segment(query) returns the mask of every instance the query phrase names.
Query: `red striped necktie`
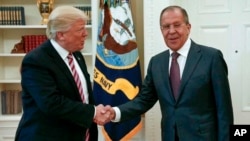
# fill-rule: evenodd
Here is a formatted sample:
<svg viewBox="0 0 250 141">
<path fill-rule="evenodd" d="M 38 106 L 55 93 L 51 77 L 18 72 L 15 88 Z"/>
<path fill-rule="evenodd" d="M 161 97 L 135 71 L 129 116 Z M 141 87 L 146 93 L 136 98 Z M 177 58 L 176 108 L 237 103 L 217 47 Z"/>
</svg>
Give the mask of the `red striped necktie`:
<svg viewBox="0 0 250 141">
<path fill-rule="evenodd" d="M 84 92 L 83 94 L 83 89 L 80 79 L 79 74 L 77 73 L 73 59 L 73 57 L 72 53 L 68 53 L 70 54 L 67 56 L 70 68 L 72 72 L 72 74 L 73 76 L 79 91 L 81 99 L 82 99 L 83 103 L 85 103 Z M 88 130 L 87 128 L 85 141 L 89 141 L 89 134 L 90 136 L 89 132 L 89 128 Z"/>
<path fill-rule="evenodd" d="M 77 87 L 79 91 L 79 93 L 83 102 L 85 102 L 85 100 L 83 90 L 82 84 L 80 80 L 79 74 L 77 73 L 73 59 L 73 57 L 72 53 L 68 53 L 70 54 L 67 56 L 70 68 L 71 68 L 72 74 L 76 83 Z"/>
</svg>

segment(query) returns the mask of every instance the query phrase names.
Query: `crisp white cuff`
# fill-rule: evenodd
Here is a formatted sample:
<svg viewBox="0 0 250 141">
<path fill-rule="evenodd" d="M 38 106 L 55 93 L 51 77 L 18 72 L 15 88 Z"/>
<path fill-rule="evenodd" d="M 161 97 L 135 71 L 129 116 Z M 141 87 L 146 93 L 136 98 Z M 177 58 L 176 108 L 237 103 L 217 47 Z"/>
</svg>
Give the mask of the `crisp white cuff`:
<svg viewBox="0 0 250 141">
<path fill-rule="evenodd" d="M 96 115 L 96 107 L 94 105 L 94 115 L 93 119 L 95 119 Z"/>
<path fill-rule="evenodd" d="M 111 121 L 114 122 L 119 122 L 121 117 L 121 113 L 119 108 L 117 107 L 113 107 L 113 108 L 115 112 L 115 119 Z"/>
</svg>

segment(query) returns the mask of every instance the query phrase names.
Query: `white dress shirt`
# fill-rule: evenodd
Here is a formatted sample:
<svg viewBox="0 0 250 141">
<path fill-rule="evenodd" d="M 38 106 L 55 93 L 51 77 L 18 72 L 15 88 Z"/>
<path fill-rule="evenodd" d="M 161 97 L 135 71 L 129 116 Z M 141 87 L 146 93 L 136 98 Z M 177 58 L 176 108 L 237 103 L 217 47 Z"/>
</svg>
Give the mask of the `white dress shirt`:
<svg viewBox="0 0 250 141">
<path fill-rule="evenodd" d="M 83 90 L 85 101 L 83 101 L 87 104 L 89 103 L 89 99 L 88 95 L 89 96 L 87 88 L 86 80 L 82 72 L 78 63 L 77 62 L 75 57 L 73 55 L 73 59 L 76 70 L 78 74 L 79 75 Z M 65 63 L 68 67 L 71 72 L 71 69 L 69 65 L 67 55 L 68 57 L 69 52 L 59 45 L 55 40 L 52 39 L 50 40 L 53 46 L 58 53 L 64 61 Z"/>
<path fill-rule="evenodd" d="M 184 44 L 177 52 L 180 54 L 178 58 L 177 59 L 178 65 L 179 63 L 180 73 L 180 78 L 182 78 L 183 71 L 185 66 L 189 50 L 190 50 L 191 42 L 191 41 L 189 38 Z M 169 74 L 170 72 L 170 68 L 172 59 L 172 55 L 170 55 L 174 52 L 170 49 L 169 50 L 170 54 L 169 63 Z"/>
</svg>

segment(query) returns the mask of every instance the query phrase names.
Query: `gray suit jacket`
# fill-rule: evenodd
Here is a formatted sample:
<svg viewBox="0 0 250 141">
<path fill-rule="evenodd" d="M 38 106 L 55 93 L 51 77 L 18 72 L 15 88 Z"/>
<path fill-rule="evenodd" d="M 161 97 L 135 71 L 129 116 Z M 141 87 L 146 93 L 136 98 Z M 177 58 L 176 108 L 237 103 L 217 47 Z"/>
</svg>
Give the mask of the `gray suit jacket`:
<svg viewBox="0 0 250 141">
<path fill-rule="evenodd" d="M 228 77 L 228 73 L 227 66 L 220 51 L 216 49 L 196 44 L 192 40 L 190 51 L 189 51 L 182 77 L 181 84 L 177 101 L 174 98 L 171 89 L 169 78 L 169 50 L 163 52 L 151 58 L 143 85 L 140 94 L 133 100 L 118 107 L 121 111 L 121 121 L 123 121 L 144 113 L 148 110 L 159 100 L 162 116 L 161 124 L 162 132 L 162 141 L 174 141 L 175 129 L 176 127 L 180 141 L 225 141 L 229 140 L 229 125 L 233 123 L 233 112 Z"/>
</svg>

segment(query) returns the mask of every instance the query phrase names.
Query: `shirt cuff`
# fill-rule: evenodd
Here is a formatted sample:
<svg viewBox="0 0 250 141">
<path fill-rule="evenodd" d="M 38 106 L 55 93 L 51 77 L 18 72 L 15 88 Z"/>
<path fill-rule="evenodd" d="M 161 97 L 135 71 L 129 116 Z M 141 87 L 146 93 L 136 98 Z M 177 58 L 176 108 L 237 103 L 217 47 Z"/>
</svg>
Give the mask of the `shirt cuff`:
<svg viewBox="0 0 250 141">
<path fill-rule="evenodd" d="M 94 115 L 93 119 L 95 119 L 96 115 L 96 107 L 94 105 Z"/>
<path fill-rule="evenodd" d="M 113 108 L 115 112 L 115 119 L 110 121 L 114 122 L 119 122 L 121 118 L 121 113 L 119 108 L 117 107 L 113 107 Z"/>
</svg>

